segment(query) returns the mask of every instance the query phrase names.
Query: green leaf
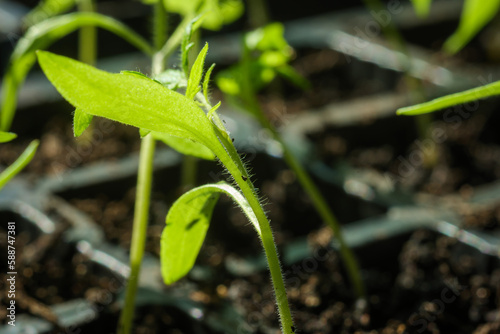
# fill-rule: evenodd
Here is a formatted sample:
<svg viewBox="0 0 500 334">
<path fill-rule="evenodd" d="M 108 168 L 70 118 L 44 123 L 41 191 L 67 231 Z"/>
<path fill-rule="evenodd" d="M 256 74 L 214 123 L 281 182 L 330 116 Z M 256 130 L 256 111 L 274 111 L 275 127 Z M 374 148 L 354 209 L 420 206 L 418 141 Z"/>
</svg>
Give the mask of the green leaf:
<svg viewBox="0 0 500 334">
<path fill-rule="evenodd" d="M 62 96 L 78 109 L 83 110 L 89 114 L 106 118 L 146 130 L 166 133 L 173 136 L 189 139 L 204 145 L 208 148 L 222 160 L 226 157 L 225 148 L 221 145 L 210 121 L 204 112 L 195 102 L 176 92 L 170 90 L 153 80 L 142 76 L 118 74 L 112 74 L 66 57 L 54 55 L 48 52 L 38 51 L 38 59 L 43 71 Z"/>
<path fill-rule="evenodd" d="M 207 71 L 204 78 L 203 87 L 203 94 L 207 103 L 209 102 L 209 96 L 208 98 L 209 92 L 209 86 L 211 75 L 212 72 L 215 67 L 215 64 L 212 64 L 210 68 Z"/>
<path fill-rule="evenodd" d="M 9 132 L 6 132 L 0 131 L 0 143 L 5 143 L 10 141 L 18 137 L 17 136 L 17 135 L 13 133 Z"/>
<path fill-rule="evenodd" d="M 397 110 L 397 115 L 418 115 L 428 113 L 446 108 L 452 106 L 477 100 L 483 98 L 498 95 L 500 95 L 500 81 L 497 81 L 490 84 L 482 86 L 461 92 L 441 97 L 428 102 L 423 103 L 403 108 Z"/>
<path fill-rule="evenodd" d="M 160 257 L 162 274 L 164 280 L 166 284 L 171 284 L 177 281 L 187 274 L 193 266 L 198 255 L 206 235 L 212 215 L 214 207 L 218 199 L 220 193 L 224 193 L 233 199 L 239 206 L 261 236 L 259 225 L 257 219 L 248 202 L 239 191 L 227 184 L 223 183 L 205 185 L 194 189 L 181 196 L 173 205 L 169 211 L 166 220 L 166 226 L 162 232 Z"/>
<path fill-rule="evenodd" d="M 187 0 L 183 1 L 173 0 L 163 0 L 165 7 L 168 12 L 176 13 L 184 15 L 190 13 L 196 13 L 198 8 L 203 0 Z"/>
<path fill-rule="evenodd" d="M 242 92 L 241 83 L 239 79 L 240 71 L 238 72 L 239 66 L 235 66 L 226 70 L 219 72 L 216 77 L 216 82 L 219 89 L 226 94 L 234 96 L 238 96 Z"/>
<path fill-rule="evenodd" d="M 188 0 L 184 1 L 174 0 L 164 0 L 164 4 L 167 11 L 178 13 L 184 16 L 189 14 L 198 13 L 206 14 L 206 16 L 202 23 L 202 27 L 211 30 L 219 30 L 224 25 L 235 21 L 244 13 L 244 6 L 242 0 Z"/>
<path fill-rule="evenodd" d="M 0 174 L 0 190 L 32 160 L 35 154 L 39 144 L 39 140 L 33 140 L 28 146 L 18 159 L 10 166 L 6 169 Z"/>
<path fill-rule="evenodd" d="M 416 14 L 421 18 L 423 18 L 427 17 L 429 13 L 432 0 L 412 0 L 413 5 L 415 9 Z"/>
<path fill-rule="evenodd" d="M 217 30 L 221 29 L 223 25 L 226 25 L 235 21 L 243 15 L 244 11 L 244 6 L 242 0 L 206 0 L 205 5 L 201 8 L 200 12 L 206 12 L 207 14 L 202 24 L 203 28 L 211 30 Z"/>
<path fill-rule="evenodd" d="M 277 67 L 285 65 L 288 63 L 290 57 L 280 51 L 269 50 L 262 53 L 262 54 L 258 59 L 259 63 L 264 67 L 274 68 Z"/>
<path fill-rule="evenodd" d="M 175 91 L 180 88 L 184 88 L 187 87 L 187 81 L 183 71 L 179 70 L 171 69 L 167 69 L 167 70 L 156 76 L 155 79 L 156 80 L 169 89 Z"/>
<path fill-rule="evenodd" d="M 126 40 L 148 54 L 152 54 L 152 49 L 146 40 L 118 21 L 102 15 L 94 13 L 73 13 L 52 18 L 30 27 L 22 39 L 17 44 L 10 58 L 10 65 L 3 79 L 2 86 L 2 97 L 1 95 L 2 106 L 0 124 L 0 130 L 6 131 L 10 128 L 15 112 L 17 104 L 17 93 L 19 88 L 23 83 L 27 74 L 32 67 L 36 60 L 35 51 L 39 49 L 44 49 L 63 37 L 83 26 L 97 26 L 110 31 Z"/>
<path fill-rule="evenodd" d="M 208 43 L 206 43 L 204 47 L 200 52 L 197 57 L 191 69 L 189 77 L 187 84 L 186 95 L 187 98 L 192 99 L 194 98 L 196 94 L 200 91 L 200 84 L 203 73 L 205 59 L 208 51 Z"/>
<path fill-rule="evenodd" d="M 267 51 L 274 50 L 281 51 L 287 55 L 291 55 L 292 50 L 284 37 L 284 28 L 283 24 L 279 23 L 272 23 L 263 27 L 250 32 L 245 35 L 245 43 L 247 47 L 251 50 Z"/>
<path fill-rule="evenodd" d="M 491 21 L 498 11 L 500 7 L 500 0 L 490 0 L 486 1 L 482 0 L 465 0 L 461 18 L 458 29 L 447 40 L 443 45 L 443 49 L 450 54 L 454 54 L 461 50 L 489 21 Z"/>
<path fill-rule="evenodd" d="M 200 24 L 204 17 L 203 15 L 199 15 L 189 21 L 189 22 L 186 26 L 184 34 L 181 45 L 181 65 L 185 75 L 187 78 L 189 71 L 189 50 L 195 45 L 191 41 L 193 33 L 200 27 Z"/>
<path fill-rule="evenodd" d="M 140 77 L 149 79 L 149 77 L 147 75 L 137 71 L 125 70 L 120 71 L 121 74 L 131 75 L 135 75 Z"/>
<path fill-rule="evenodd" d="M 25 25 L 28 27 L 41 22 L 47 19 L 60 14 L 68 11 L 76 5 L 76 0 L 43 0 L 32 10 L 25 16 L 23 20 Z"/>
<path fill-rule="evenodd" d="M 93 117 L 92 115 L 86 113 L 79 109 L 76 109 L 74 113 L 73 124 L 73 129 L 74 135 L 75 137 L 79 137 L 90 125 L 92 121 Z"/>
<path fill-rule="evenodd" d="M 197 142 L 188 139 L 176 137 L 163 133 L 155 132 L 151 132 L 155 139 L 163 142 L 178 152 L 182 154 L 196 157 L 207 160 L 214 160 L 215 156 L 213 152 L 205 146 Z"/>
</svg>

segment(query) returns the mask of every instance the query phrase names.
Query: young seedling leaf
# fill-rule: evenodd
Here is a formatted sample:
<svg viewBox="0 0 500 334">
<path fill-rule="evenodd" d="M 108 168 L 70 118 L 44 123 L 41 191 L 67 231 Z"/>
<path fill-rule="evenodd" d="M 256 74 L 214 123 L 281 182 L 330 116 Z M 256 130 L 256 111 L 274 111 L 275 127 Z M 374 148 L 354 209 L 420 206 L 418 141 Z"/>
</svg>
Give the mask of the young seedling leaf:
<svg viewBox="0 0 500 334">
<path fill-rule="evenodd" d="M 173 136 L 189 139 L 202 144 L 207 147 L 220 158 L 225 156 L 225 152 L 218 139 L 207 116 L 194 101 L 188 99 L 184 96 L 168 89 L 149 78 L 135 75 L 112 74 L 69 58 L 52 54 L 48 52 L 38 51 L 38 58 L 43 71 L 62 96 L 78 109 L 84 110 L 88 114 L 103 117 L 146 130 L 166 133 Z"/>
<path fill-rule="evenodd" d="M 210 109 L 207 115 L 208 115 L 209 119 L 210 119 L 213 121 L 214 121 L 213 118 L 215 115 L 217 118 L 219 124 L 220 122 L 220 127 L 218 123 L 217 125 L 221 128 L 225 128 L 222 125 L 222 121 L 221 123 L 220 119 L 216 113 L 216 112 L 221 105 L 221 101 L 220 101 Z"/>
<path fill-rule="evenodd" d="M 148 80 L 152 80 L 160 84 L 162 84 L 161 82 L 155 79 L 152 79 L 146 75 L 142 73 L 137 71 L 123 70 L 119 72 L 121 73 L 119 74 L 130 75 L 134 75 L 140 78 L 146 79 Z"/>
<path fill-rule="evenodd" d="M 403 108 L 397 110 L 397 115 L 418 115 L 432 112 L 456 105 L 469 102 L 496 95 L 500 95 L 500 81 L 497 81 L 490 84 L 482 86 L 461 92 L 448 95 L 435 99 L 431 101 Z"/>
<path fill-rule="evenodd" d="M 63 37 L 83 26 L 97 26 L 110 31 L 115 34 L 123 38 L 141 50 L 148 54 L 152 54 L 152 49 L 148 42 L 139 35 L 118 21 L 100 14 L 92 13 L 72 13 L 48 19 L 29 28 L 23 38 L 19 40 L 10 58 L 10 64 L 2 82 L 2 106 L 0 124 L 0 130 L 7 131 L 10 127 L 11 123 L 14 116 L 17 104 L 17 92 L 19 88 L 23 83 L 27 74 L 32 67 L 36 60 L 35 51 L 39 49 L 44 49 Z"/>
<path fill-rule="evenodd" d="M 147 75 L 137 71 L 125 70 L 120 71 L 121 74 L 130 75 L 136 75 L 143 78 L 150 79 Z"/>
<path fill-rule="evenodd" d="M 491 21 L 498 11 L 500 7 L 500 0 L 490 0 L 486 1 L 482 0 L 465 0 L 460 21 L 458 28 L 453 35 L 449 37 L 443 46 L 443 49 L 450 54 L 454 54 L 461 50 L 489 21 Z"/>
<path fill-rule="evenodd" d="M 25 167 L 33 158 L 36 152 L 39 142 L 38 140 L 33 140 L 28 146 L 18 159 L 11 165 L 3 171 L 0 175 L 0 189 L 2 189 L 5 185 L 7 183 Z"/>
<path fill-rule="evenodd" d="M 187 44 L 186 45 L 183 49 L 181 62 L 183 70 L 185 74 L 185 76 L 187 76 L 189 72 L 189 52 L 192 48 L 195 45 L 192 42 Z"/>
<path fill-rule="evenodd" d="M 192 156 L 207 160 L 214 160 L 215 156 L 213 152 L 205 146 L 197 142 L 188 139 L 176 137 L 163 133 L 155 132 L 151 132 L 155 139 L 163 142 L 178 152 L 185 155 Z"/>
<path fill-rule="evenodd" d="M 200 52 L 197 57 L 191 69 L 187 85 L 186 93 L 186 97 L 192 100 L 200 90 L 200 84 L 203 73 L 205 59 L 208 51 L 208 43 L 206 43 L 204 47 Z"/>
<path fill-rule="evenodd" d="M 0 131 L 0 143 L 5 143 L 10 141 L 18 137 L 17 136 L 15 133 L 7 132 Z"/>
<path fill-rule="evenodd" d="M 251 50 L 258 50 L 263 52 L 273 50 L 282 52 L 289 55 L 292 51 L 291 47 L 288 44 L 284 36 L 284 25 L 280 23 L 274 22 L 269 24 L 264 27 L 257 29 L 246 34 L 244 40 L 247 47 Z"/>
<path fill-rule="evenodd" d="M 79 109 L 76 109 L 74 113 L 73 124 L 74 137 L 79 137 L 90 125 L 92 121 L 93 117 L 92 115 L 86 113 Z"/>
<path fill-rule="evenodd" d="M 432 0 L 412 0 L 413 6 L 417 15 L 421 18 L 423 18 L 427 17 L 429 13 Z"/>
<path fill-rule="evenodd" d="M 28 27 L 41 22 L 47 19 L 52 17 L 66 12 L 76 5 L 76 0 L 43 0 L 32 10 L 25 16 L 23 20 L 26 27 Z"/>
<path fill-rule="evenodd" d="M 187 81 L 183 71 L 174 69 L 168 69 L 155 77 L 155 81 L 156 80 L 169 89 L 175 91 L 180 88 L 184 88 L 187 87 Z"/>
<path fill-rule="evenodd" d="M 183 70 L 186 77 L 188 77 L 189 69 L 189 50 L 195 45 L 191 41 L 194 32 L 199 29 L 200 23 L 203 19 L 205 15 L 198 15 L 190 21 L 186 26 L 184 35 L 182 40 L 181 47 L 181 65 Z"/>
<path fill-rule="evenodd" d="M 234 66 L 230 68 L 222 71 L 217 74 L 216 79 L 216 83 L 219 88 L 224 93 L 229 95 L 236 96 L 242 93 L 241 80 L 241 71 L 239 71 L 240 66 Z"/>
<path fill-rule="evenodd" d="M 160 256 L 162 276 L 166 284 L 171 284 L 177 281 L 187 274 L 193 266 L 198 255 L 206 235 L 212 215 L 214 207 L 221 192 L 231 197 L 238 204 L 255 228 L 257 232 L 261 235 L 258 222 L 248 202 L 239 191 L 227 184 L 223 183 L 205 185 L 194 189 L 181 196 L 173 205 L 169 211 L 166 218 L 166 226 L 162 232 Z"/>
<path fill-rule="evenodd" d="M 205 13 L 206 17 L 202 23 L 202 27 L 211 30 L 219 30 L 224 25 L 235 21 L 244 13 L 244 6 L 242 0 L 192 0 L 188 1 L 170 0 L 164 0 L 165 8 L 170 12 L 178 13 L 184 16 L 194 13 Z"/>
<path fill-rule="evenodd" d="M 215 64 L 212 64 L 210 68 L 207 71 L 204 78 L 203 87 L 203 94 L 206 102 L 209 103 L 209 96 L 208 98 L 209 92 L 209 85 L 211 74 L 215 66 Z"/>
</svg>

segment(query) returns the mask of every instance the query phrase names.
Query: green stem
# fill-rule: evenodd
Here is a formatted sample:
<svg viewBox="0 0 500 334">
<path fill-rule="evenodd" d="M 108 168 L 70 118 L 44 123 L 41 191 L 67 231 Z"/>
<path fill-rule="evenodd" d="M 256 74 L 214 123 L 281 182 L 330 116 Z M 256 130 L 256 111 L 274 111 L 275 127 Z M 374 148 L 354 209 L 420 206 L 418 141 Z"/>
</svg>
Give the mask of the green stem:
<svg viewBox="0 0 500 334">
<path fill-rule="evenodd" d="M 293 322 L 288 302 L 284 280 L 277 251 L 269 221 L 259 200 L 257 192 L 234 146 L 224 138 L 219 138 L 228 151 L 229 157 L 222 155 L 218 155 L 221 161 L 231 174 L 251 207 L 258 221 L 260 230 L 262 243 L 264 248 L 271 275 L 272 283 L 275 291 L 275 295 L 283 333 L 286 334 L 294 334 Z"/>
<path fill-rule="evenodd" d="M 118 333 L 125 334 L 130 334 L 132 329 L 132 325 L 135 306 L 135 300 L 139 279 L 141 265 L 145 250 L 150 203 L 153 174 L 153 161 L 155 149 L 155 139 L 149 134 L 144 137 L 141 143 L 137 185 L 132 236 L 130 254 L 130 266 L 131 270 L 129 279 L 126 290 L 125 301 L 119 323 Z M 159 50 L 166 38 L 166 14 L 161 1 L 155 5 L 154 26 L 154 42 L 157 50 Z M 158 52 L 153 55 L 152 66 L 152 75 L 153 77 L 163 71 L 165 58 Z"/>
<path fill-rule="evenodd" d="M 168 39 L 168 41 L 166 42 L 158 53 L 161 58 L 166 59 L 171 56 L 176 49 L 180 44 L 184 35 L 186 27 L 189 23 L 194 17 L 193 15 L 186 15 L 178 26 Z"/>
<path fill-rule="evenodd" d="M 183 192 L 187 191 L 191 189 L 195 186 L 196 182 L 197 169 L 198 163 L 198 159 L 192 156 L 184 155 L 183 157 L 181 175 L 181 184 Z"/>
<path fill-rule="evenodd" d="M 97 38 L 97 30 L 95 26 L 85 26 L 80 29 L 79 38 L 79 60 L 86 63 L 90 65 L 95 65 L 97 52 L 97 48 L 96 44 Z M 78 3 L 78 8 L 79 12 L 95 12 L 96 8 L 94 0 L 80 0 Z"/>
<path fill-rule="evenodd" d="M 250 25 L 252 29 L 256 29 L 264 26 L 270 21 L 270 17 L 268 8 L 265 0 L 249 0 L 248 3 L 248 9 Z"/>
<path fill-rule="evenodd" d="M 131 333 L 135 304 L 135 299 L 139 278 L 140 270 L 144 253 L 146 240 L 149 211 L 152 184 L 153 162 L 155 147 L 155 140 L 151 135 L 147 135 L 142 140 L 141 144 L 135 206 L 132 236 L 130 254 L 130 275 L 126 290 L 125 301 L 120 320 L 118 333 L 127 334 Z"/>
<path fill-rule="evenodd" d="M 97 58 L 97 30 L 96 26 L 89 25 L 87 26 L 82 26 L 79 31 L 79 39 L 78 56 L 79 60 L 85 63 L 90 65 L 95 66 Z M 95 13 L 96 9 L 95 0 L 82 0 L 78 2 L 78 11 L 81 13 L 87 12 L 88 13 Z M 79 139 L 82 142 L 88 142 L 91 140 L 93 133 L 93 124 L 91 123 L 87 129 L 82 135 Z"/>
</svg>

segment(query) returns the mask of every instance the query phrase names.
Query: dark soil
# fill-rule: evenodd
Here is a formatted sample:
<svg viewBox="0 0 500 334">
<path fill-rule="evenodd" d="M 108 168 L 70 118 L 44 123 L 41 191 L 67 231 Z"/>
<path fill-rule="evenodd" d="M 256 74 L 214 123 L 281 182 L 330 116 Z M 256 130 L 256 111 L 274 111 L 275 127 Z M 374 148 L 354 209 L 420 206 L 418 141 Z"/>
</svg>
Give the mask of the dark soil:
<svg viewBox="0 0 500 334">
<path fill-rule="evenodd" d="M 123 282 L 116 277 L 107 269 L 91 261 L 84 255 L 78 252 L 75 245 L 66 242 L 63 237 L 68 226 L 60 225 L 53 234 L 42 234 L 28 221 L 17 215 L 4 211 L 0 213 L 5 220 L 16 222 L 16 237 L 14 246 L 16 251 L 15 273 L 17 272 L 15 284 L 16 315 L 24 313 L 38 316 L 55 323 L 57 318 L 48 307 L 78 298 L 84 298 L 98 305 L 107 305 L 111 303 L 115 295 L 123 286 Z M 4 319 L 6 315 L 6 307 L 9 302 L 8 293 L 9 288 L 7 284 L 0 285 L 1 305 L 0 316 Z M 0 231 L 0 250 L 3 254 L 7 254 L 7 230 L 5 224 Z M 0 267 L 1 272 L 0 277 L 2 283 L 10 276 L 5 273 L 12 271 L 7 269 L 7 255 L 4 255 Z"/>
<path fill-rule="evenodd" d="M 498 333 L 500 326 L 500 272 L 498 259 L 489 258 L 458 243 L 455 239 L 423 230 L 414 233 L 405 240 L 386 240 L 382 248 L 376 242 L 357 251 L 364 267 L 363 274 L 368 290 L 368 303 L 355 302 L 345 281 L 337 254 L 322 247 L 316 260 L 304 261 L 284 269 L 288 274 L 289 296 L 299 333 L 474 333 Z M 247 320 L 252 333 L 270 333 L 266 328 L 278 328 L 271 286 L 266 275 L 255 275 L 247 279 L 236 279 L 228 287 L 228 298 L 247 314 Z"/>
</svg>

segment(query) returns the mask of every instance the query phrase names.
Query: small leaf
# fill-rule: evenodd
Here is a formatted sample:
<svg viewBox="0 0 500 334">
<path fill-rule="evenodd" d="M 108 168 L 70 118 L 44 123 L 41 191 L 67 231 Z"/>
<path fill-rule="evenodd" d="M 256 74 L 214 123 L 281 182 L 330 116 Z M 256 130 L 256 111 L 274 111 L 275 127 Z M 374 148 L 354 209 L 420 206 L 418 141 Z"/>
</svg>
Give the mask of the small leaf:
<svg viewBox="0 0 500 334">
<path fill-rule="evenodd" d="M 166 226 L 162 232 L 160 256 L 162 276 L 166 284 L 171 284 L 177 281 L 187 274 L 193 266 L 199 253 L 207 232 L 214 208 L 220 193 L 223 193 L 231 197 L 239 206 L 250 221 L 260 236 L 260 228 L 257 219 L 248 202 L 238 190 L 225 183 L 205 185 L 194 189 L 181 196 L 173 205 L 169 211 L 166 220 Z"/>
<path fill-rule="evenodd" d="M 184 16 L 195 13 L 204 13 L 206 16 L 202 23 L 202 27 L 211 30 L 219 30 L 224 24 L 228 24 L 238 19 L 244 12 L 244 6 L 242 0 L 188 0 L 184 1 L 174 0 L 163 0 L 167 11 L 178 13 Z"/>
<path fill-rule="evenodd" d="M 0 143 L 4 143 L 9 142 L 18 137 L 17 136 L 15 133 L 7 132 L 0 131 Z"/>
<path fill-rule="evenodd" d="M 215 66 L 215 64 L 212 64 L 210 68 L 207 71 L 204 78 L 203 87 L 203 94 L 207 103 L 209 102 L 208 92 L 209 90 L 209 85 L 211 74 Z"/>
<path fill-rule="evenodd" d="M 225 149 L 220 143 L 211 123 L 206 115 L 195 102 L 178 93 L 168 89 L 149 78 L 132 75 L 112 74 L 66 57 L 58 56 L 48 52 L 38 51 L 38 58 L 43 71 L 62 96 L 78 109 L 83 110 L 89 114 L 106 118 L 146 130 L 166 133 L 173 136 L 189 139 L 205 145 L 222 160 L 226 156 Z"/>
<path fill-rule="evenodd" d="M 120 70 L 120 74 L 131 75 L 136 75 L 136 76 L 148 79 L 150 79 L 147 75 L 137 71 L 126 70 L 122 70 L 121 72 Z"/>
<path fill-rule="evenodd" d="M 68 11 L 76 5 L 76 0 L 43 0 L 32 10 L 23 18 L 24 24 L 28 27 L 46 20 L 47 19 L 52 17 L 63 13 Z"/>
<path fill-rule="evenodd" d="M 197 142 L 187 139 L 176 137 L 163 133 L 155 132 L 151 132 L 155 139 L 163 142 L 170 147 L 180 153 L 185 155 L 192 156 L 207 160 L 214 160 L 215 156 L 213 152 L 205 146 Z"/>
<path fill-rule="evenodd" d="M 280 51 L 290 56 L 292 50 L 284 37 L 284 25 L 280 23 L 272 23 L 263 27 L 250 32 L 246 34 L 244 40 L 247 47 L 251 50 L 258 50 L 263 52 L 273 50 Z"/>
<path fill-rule="evenodd" d="M 490 84 L 482 86 L 461 92 L 448 95 L 435 99 L 431 101 L 403 108 L 397 110 L 397 115 L 418 115 L 428 113 L 446 108 L 452 106 L 477 100 L 483 98 L 498 95 L 500 95 L 500 81 L 497 81 Z"/>
<path fill-rule="evenodd" d="M 191 41 L 193 33 L 199 28 L 200 24 L 204 17 L 203 15 L 199 15 L 194 18 L 187 24 L 181 45 L 181 65 L 185 75 L 187 78 L 189 71 L 189 50 L 195 45 Z"/>
<path fill-rule="evenodd" d="M 230 69 L 219 72 L 216 78 L 216 83 L 220 90 L 226 94 L 236 96 L 241 93 L 241 87 L 240 83 L 234 75 L 238 71 L 234 71 L 235 68 L 230 68 Z"/>
<path fill-rule="evenodd" d="M 119 72 L 121 73 L 119 74 L 128 75 L 133 75 L 143 79 L 152 80 L 160 84 L 162 84 L 161 82 L 155 79 L 152 79 L 146 75 L 142 73 L 137 71 L 123 70 Z"/>
<path fill-rule="evenodd" d="M 193 99 L 200 89 L 200 84 L 203 73 L 205 59 L 208 51 L 208 43 L 206 43 L 204 47 L 200 52 L 197 57 L 191 69 L 187 85 L 186 94 L 187 99 Z"/>
<path fill-rule="evenodd" d="M 179 70 L 172 69 L 168 69 L 155 77 L 155 81 L 156 80 L 169 89 L 175 91 L 180 88 L 184 88 L 187 87 L 187 81 L 184 75 L 183 71 Z"/>
<path fill-rule="evenodd" d="M 432 0 L 412 0 L 413 5 L 416 13 L 420 18 L 424 18 L 428 16 L 429 13 Z"/>
<path fill-rule="evenodd" d="M 465 0 L 465 1 L 458 29 L 454 33 L 454 34 L 447 39 L 443 46 L 443 49 L 450 54 L 454 54 L 461 50 L 489 21 L 491 21 L 498 11 L 500 7 L 500 0 L 490 0 L 486 1 L 482 0 Z"/>
<path fill-rule="evenodd" d="M 286 65 L 289 60 L 289 56 L 284 54 L 280 51 L 276 51 L 270 50 L 262 53 L 262 54 L 258 59 L 259 63 L 261 63 L 263 67 L 268 67 L 273 68 L 281 66 Z"/>
<path fill-rule="evenodd" d="M 39 144 L 39 140 L 33 140 L 28 146 L 18 159 L 10 166 L 3 171 L 0 175 L 0 190 L 32 160 L 35 154 Z"/>
<path fill-rule="evenodd" d="M 15 112 L 17 104 L 17 93 L 19 88 L 23 83 L 29 71 L 36 60 L 35 51 L 38 49 L 44 49 L 63 37 L 83 26 L 97 26 L 110 31 L 115 34 L 121 37 L 148 54 L 152 54 L 152 49 L 146 40 L 118 21 L 100 14 L 92 13 L 73 13 L 51 18 L 44 21 L 29 28 L 24 36 L 18 42 L 10 58 L 10 64 L 2 82 L 2 92 L 1 99 L 2 103 L 0 129 L 6 131 L 10 128 Z"/>
<path fill-rule="evenodd" d="M 86 113 L 79 109 L 76 109 L 74 113 L 73 124 L 74 137 L 79 137 L 90 125 L 92 121 L 93 117 L 93 116 Z"/>
</svg>

